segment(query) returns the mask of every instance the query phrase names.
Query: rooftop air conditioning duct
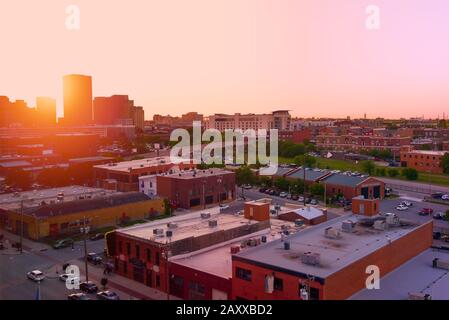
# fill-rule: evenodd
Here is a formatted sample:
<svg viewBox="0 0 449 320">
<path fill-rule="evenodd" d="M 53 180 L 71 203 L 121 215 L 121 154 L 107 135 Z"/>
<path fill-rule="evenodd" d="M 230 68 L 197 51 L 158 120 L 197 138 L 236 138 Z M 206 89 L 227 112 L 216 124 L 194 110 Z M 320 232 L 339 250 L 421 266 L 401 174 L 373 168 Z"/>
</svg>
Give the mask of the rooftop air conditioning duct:
<svg viewBox="0 0 449 320">
<path fill-rule="evenodd" d="M 332 239 L 337 239 L 341 237 L 341 235 L 340 231 L 332 227 L 329 227 L 325 229 L 325 237 Z"/>
<path fill-rule="evenodd" d="M 208 223 L 209 227 L 213 228 L 218 226 L 218 221 L 216 220 L 210 220 Z"/>
<path fill-rule="evenodd" d="M 167 224 L 167 227 L 171 229 L 177 228 L 179 226 L 175 223 L 171 222 Z"/>
<path fill-rule="evenodd" d="M 210 213 L 201 213 L 201 218 L 204 219 L 209 219 L 211 217 Z"/>
<path fill-rule="evenodd" d="M 309 265 L 313 265 L 315 266 L 320 264 L 320 255 L 319 253 L 309 252 L 305 252 L 299 255 L 302 263 Z"/>
<path fill-rule="evenodd" d="M 163 229 L 155 228 L 157 229 L 153 229 L 153 234 L 156 235 L 163 235 L 164 231 Z"/>
<path fill-rule="evenodd" d="M 346 220 L 342 222 L 342 231 L 345 232 L 352 232 L 354 230 L 355 224 L 353 221 L 349 220 Z"/>
</svg>

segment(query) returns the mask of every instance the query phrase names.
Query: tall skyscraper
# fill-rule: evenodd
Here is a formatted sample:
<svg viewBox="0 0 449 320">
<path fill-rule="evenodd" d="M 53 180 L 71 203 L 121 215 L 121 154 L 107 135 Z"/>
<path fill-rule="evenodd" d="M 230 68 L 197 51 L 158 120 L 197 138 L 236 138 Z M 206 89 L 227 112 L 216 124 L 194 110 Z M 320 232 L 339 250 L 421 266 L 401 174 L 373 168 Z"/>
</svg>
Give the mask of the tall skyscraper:
<svg viewBox="0 0 449 320">
<path fill-rule="evenodd" d="M 36 97 L 36 108 L 37 116 L 36 123 L 38 127 L 50 127 L 56 125 L 56 100 L 51 98 L 45 97 Z"/>
<path fill-rule="evenodd" d="M 90 76 L 73 74 L 64 76 L 63 80 L 64 108 L 64 124 L 69 126 L 84 125 L 92 124 L 92 77 Z"/>
</svg>

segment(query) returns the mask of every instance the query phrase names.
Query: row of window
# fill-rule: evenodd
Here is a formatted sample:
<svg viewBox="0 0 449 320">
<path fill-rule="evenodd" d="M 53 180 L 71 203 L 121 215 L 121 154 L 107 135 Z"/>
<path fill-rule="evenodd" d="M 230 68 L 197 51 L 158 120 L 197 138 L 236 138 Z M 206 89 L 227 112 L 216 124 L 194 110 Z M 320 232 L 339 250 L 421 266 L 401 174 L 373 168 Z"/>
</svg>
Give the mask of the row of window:
<svg viewBox="0 0 449 320">
<path fill-rule="evenodd" d="M 146 252 L 146 261 L 151 263 L 153 260 L 153 253 L 151 249 L 147 248 L 145 252 Z M 134 254 L 135 252 L 135 258 L 136 258 L 140 260 L 141 256 L 141 250 L 140 245 L 136 244 Z M 159 265 L 160 263 L 160 254 L 158 251 L 154 252 L 154 265 Z M 126 254 L 129 258 L 131 255 L 131 245 L 128 241 L 125 245 L 126 247 Z M 118 252 L 123 255 L 123 245 L 122 241 L 118 241 Z"/>
</svg>

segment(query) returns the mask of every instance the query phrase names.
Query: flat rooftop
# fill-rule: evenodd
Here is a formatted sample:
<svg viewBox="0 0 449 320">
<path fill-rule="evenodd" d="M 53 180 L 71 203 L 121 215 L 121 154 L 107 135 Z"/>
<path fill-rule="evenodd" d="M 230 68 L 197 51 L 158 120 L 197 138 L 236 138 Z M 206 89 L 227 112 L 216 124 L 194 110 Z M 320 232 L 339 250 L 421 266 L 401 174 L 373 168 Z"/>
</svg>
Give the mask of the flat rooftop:
<svg viewBox="0 0 449 320">
<path fill-rule="evenodd" d="M 442 260 L 449 261 L 449 252 L 435 249 L 428 249 L 391 272 L 380 279 L 380 289 L 376 290 L 372 290 L 364 289 L 358 292 L 348 299 L 353 300 L 408 300 L 408 292 L 430 294 L 433 300 L 449 300 L 449 271 L 432 267 L 432 262 L 434 258 L 438 258 Z"/>
<path fill-rule="evenodd" d="M 210 209 L 169 218 L 158 221 L 151 222 L 131 227 L 118 230 L 118 233 L 123 234 L 137 238 L 151 241 L 163 244 L 177 241 L 192 237 L 198 237 L 203 235 L 210 234 L 223 230 L 228 230 L 239 227 L 243 225 L 251 225 L 259 223 L 257 221 L 245 219 L 243 216 L 231 214 L 220 214 L 218 206 Z M 163 229 L 163 236 L 157 238 L 153 233 L 154 229 Z M 164 235 L 167 230 L 173 230 L 173 236 L 169 239 Z M 217 220 L 217 227 L 209 227 L 209 220 Z M 202 213 L 210 213 L 210 218 L 204 219 L 201 216 Z M 167 223 L 174 223 L 178 226 L 175 228 L 169 228 Z"/>
<path fill-rule="evenodd" d="M 188 180 L 188 179 L 197 178 L 216 176 L 221 176 L 225 175 L 234 174 L 234 172 L 222 169 L 216 168 L 212 168 L 214 169 L 210 169 L 200 170 L 199 169 L 184 171 L 178 171 L 174 173 L 170 174 L 161 174 L 161 176 L 169 177 L 173 179 Z"/>
<path fill-rule="evenodd" d="M 439 151 L 415 150 L 411 150 L 406 153 L 417 154 L 433 156 L 444 156 L 445 153 L 449 153 L 448 151 Z"/>
<path fill-rule="evenodd" d="M 94 166 L 94 168 L 98 168 L 115 171 L 119 171 L 128 172 L 130 168 L 132 169 L 136 169 L 152 167 L 157 167 L 155 166 L 171 164 L 170 157 L 166 156 L 164 157 L 159 157 L 149 158 L 134 160 L 120 162 L 111 164 L 107 164 Z"/>
<path fill-rule="evenodd" d="M 101 195 L 108 195 L 118 193 L 114 191 L 97 188 L 93 188 L 75 185 L 74 186 L 46 189 L 4 194 L 0 195 L 0 209 L 9 210 L 15 210 L 20 209 L 22 199 L 24 199 L 24 207 L 31 208 L 40 206 L 42 201 L 45 201 L 46 203 L 57 202 L 57 198 L 58 194 L 63 193 L 64 195 L 64 202 L 68 202 L 77 200 L 81 197 Z"/>
<path fill-rule="evenodd" d="M 235 258 L 244 261 L 254 262 L 271 267 L 281 269 L 285 272 L 301 275 L 310 275 L 320 279 L 324 279 L 343 268 L 415 230 L 421 225 L 419 224 L 407 221 L 404 226 L 392 227 L 387 230 L 377 230 L 372 227 L 368 227 L 358 224 L 351 233 L 342 232 L 341 227 L 343 221 L 349 220 L 356 222 L 367 218 L 358 216 L 352 214 L 348 214 L 305 229 L 284 239 L 290 242 L 290 250 L 284 250 L 282 241 L 274 241 L 270 243 L 262 245 L 235 255 Z M 312 252 L 320 255 L 320 264 L 316 266 L 302 263 L 299 257 L 301 253 Z M 325 231 L 329 226 L 341 232 L 341 236 L 339 239 L 332 239 L 325 237 Z"/>
</svg>

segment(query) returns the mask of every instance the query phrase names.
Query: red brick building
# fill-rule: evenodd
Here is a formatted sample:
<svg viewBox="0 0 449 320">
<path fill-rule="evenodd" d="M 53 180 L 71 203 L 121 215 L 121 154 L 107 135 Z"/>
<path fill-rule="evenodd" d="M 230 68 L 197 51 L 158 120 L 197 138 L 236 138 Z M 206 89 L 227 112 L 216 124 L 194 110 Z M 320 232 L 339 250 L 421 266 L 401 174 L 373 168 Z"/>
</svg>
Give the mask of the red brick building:
<svg viewBox="0 0 449 320">
<path fill-rule="evenodd" d="M 276 241 L 233 255 L 232 294 L 233 299 L 242 300 L 271 300 L 275 299 L 296 300 L 306 299 L 313 300 L 345 300 L 364 288 L 368 276 L 366 267 L 374 265 L 379 267 L 381 278 L 431 246 L 433 222 L 429 221 L 422 224 L 406 224 L 393 222 L 389 227 L 382 230 L 376 229 L 364 219 L 353 216 L 349 216 L 354 223 L 348 221 L 348 216 L 342 216 Z"/>
<path fill-rule="evenodd" d="M 383 199 L 385 195 L 385 183 L 377 178 L 365 176 L 356 176 L 341 174 L 332 174 L 319 182 L 325 185 L 327 196 L 343 195 L 347 199 L 351 199 L 357 196 L 361 195 L 368 199 Z"/>
<path fill-rule="evenodd" d="M 401 166 L 415 169 L 422 172 L 441 173 L 443 172 L 441 165 L 442 156 L 449 151 L 435 151 L 415 150 L 410 146 L 405 146 L 401 148 L 400 162 L 401 160 Z"/>
<path fill-rule="evenodd" d="M 235 199 L 235 172 L 215 168 L 204 170 L 194 170 L 170 174 L 160 175 L 156 177 L 157 181 L 157 195 L 168 199 L 178 207 L 188 209 L 194 207 L 202 207 L 214 205 L 223 202 L 231 201 Z"/>
</svg>

